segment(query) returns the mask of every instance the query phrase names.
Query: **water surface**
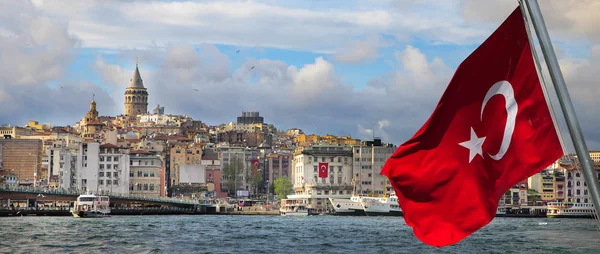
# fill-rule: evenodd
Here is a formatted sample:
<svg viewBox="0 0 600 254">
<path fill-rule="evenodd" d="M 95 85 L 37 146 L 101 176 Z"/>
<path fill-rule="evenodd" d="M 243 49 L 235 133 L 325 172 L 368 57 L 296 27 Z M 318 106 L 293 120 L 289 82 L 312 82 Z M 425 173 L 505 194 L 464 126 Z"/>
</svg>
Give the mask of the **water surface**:
<svg viewBox="0 0 600 254">
<path fill-rule="evenodd" d="M 78 219 L 70 217 L 0 217 L 0 252 L 5 253 L 420 253 L 600 253 L 600 233 L 593 219 L 549 219 L 497 218 L 487 226 L 456 245 L 438 249 L 425 245 L 415 238 L 411 230 L 404 222 L 403 217 L 349 217 L 327 216 L 291 217 L 269 216 L 192 215 L 188 216 L 115 216 L 99 219 Z"/>
</svg>

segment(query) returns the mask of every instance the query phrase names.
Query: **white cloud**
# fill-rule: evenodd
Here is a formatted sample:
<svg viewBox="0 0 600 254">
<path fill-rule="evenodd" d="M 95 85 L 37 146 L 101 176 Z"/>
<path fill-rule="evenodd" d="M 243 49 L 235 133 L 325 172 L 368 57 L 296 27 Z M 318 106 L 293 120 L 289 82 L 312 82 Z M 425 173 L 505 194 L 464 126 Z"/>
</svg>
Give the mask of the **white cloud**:
<svg viewBox="0 0 600 254">
<path fill-rule="evenodd" d="M 211 124 L 233 121 L 240 111 L 259 110 L 266 120 L 283 128 L 298 127 L 310 132 L 357 135 L 362 138 L 372 138 L 373 131 L 387 142 L 401 143 L 411 137 L 428 118 L 454 72 L 440 58 L 427 56 L 411 40 L 394 54 L 399 69 L 374 78 L 365 89 L 354 89 L 343 82 L 327 57 L 316 57 L 313 63 L 300 66 L 289 65 L 279 60 L 246 58 L 240 67 L 232 69 L 232 60 L 210 43 L 218 43 L 299 49 L 320 52 L 337 52 L 335 60 L 350 63 L 368 62 L 376 57 L 382 33 L 404 39 L 419 37 L 421 43 L 469 44 L 478 43 L 488 36 L 516 5 L 515 1 L 501 1 L 487 12 L 490 16 L 474 15 L 477 11 L 484 12 L 489 5 L 474 6 L 469 0 L 462 5 L 454 1 L 379 1 L 375 7 L 365 7 L 363 2 L 354 9 L 312 9 L 279 5 L 279 1 L 235 1 L 179 3 L 135 1 L 35 1 L 36 10 L 26 1 L 3 1 L 0 11 L 0 106 L 0 119 L 12 123 L 22 123 L 30 119 L 60 123 L 73 123 L 85 114 L 92 93 L 96 94 L 100 114 L 120 114 L 123 110 L 123 89 L 129 84 L 136 55 L 140 57 L 141 75 L 150 94 L 150 109 L 159 103 L 170 113 L 187 114 Z M 575 7 L 579 2 L 552 1 L 542 7 L 551 32 L 586 39 L 593 45 L 588 56 L 560 54 L 562 67 L 586 135 L 592 144 L 599 144 L 600 134 L 594 127 L 598 125 L 596 77 L 600 53 L 594 12 L 598 5 L 590 1 L 586 8 Z M 117 54 L 118 60 L 132 64 L 121 67 L 98 55 L 93 67 L 103 81 L 111 85 L 105 90 L 86 81 L 74 82 L 65 77 L 66 69 L 80 45 L 87 47 L 107 47 L 98 52 L 109 50 Z M 559 36 L 567 53 L 574 41 Z M 57 83 L 64 88 L 50 88 L 47 83 Z M 184 9 L 175 9 L 173 4 L 186 5 Z M 368 38 L 362 41 L 351 41 L 347 38 Z M 144 67 L 150 65 L 159 67 L 151 70 Z"/>
<path fill-rule="evenodd" d="M 382 46 L 381 37 L 379 36 L 370 36 L 365 40 L 357 40 L 353 41 L 346 46 L 339 49 L 336 53 L 335 60 L 343 63 L 354 64 L 366 62 L 368 63 L 371 62 L 377 58 L 378 52 L 377 53 L 378 48 Z"/>
<path fill-rule="evenodd" d="M 381 1 L 370 6 L 359 3 L 354 9 L 346 8 L 347 4 L 321 9 L 293 6 L 284 1 L 213 1 L 191 2 L 117 1 L 108 4 L 104 1 L 81 1 L 76 3 L 54 0 L 39 1 L 38 7 L 44 12 L 71 23 L 69 31 L 81 38 L 85 47 L 116 48 L 139 48 L 148 47 L 153 44 L 164 47 L 173 42 L 190 44 L 213 43 L 258 47 L 271 47 L 303 50 L 317 52 L 339 52 L 339 45 L 345 45 L 349 38 L 360 36 L 379 34 L 394 35 L 399 39 L 404 40 L 418 36 L 422 39 L 444 43 L 471 43 L 486 35 L 486 30 L 466 27 L 462 19 L 458 4 L 454 2 L 442 3 L 435 1 L 420 2 L 403 6 L 403 2 L 391 2 Z M 354 62 L 362 57 L 344 53 L 340 61 Z M 369 56 L 373 54 L 370 45 L 354 45 L 365 51 L 359 55 Z"/>
</svg>

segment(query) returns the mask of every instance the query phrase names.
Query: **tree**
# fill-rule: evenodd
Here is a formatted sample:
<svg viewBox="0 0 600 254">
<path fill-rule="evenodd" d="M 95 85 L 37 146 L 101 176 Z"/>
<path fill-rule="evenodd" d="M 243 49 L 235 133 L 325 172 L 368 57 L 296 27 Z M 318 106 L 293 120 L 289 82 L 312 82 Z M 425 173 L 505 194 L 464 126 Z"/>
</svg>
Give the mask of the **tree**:
<svg viewBox="0 0 600 254">
<path fill-rule="evenodd" d="M 288 194 L 292 193 L 293 189 L 292 183 L 291 182 L 289 178 L 285 177 L 279 177 L 275 179 L 274 186 L 274 190 L 275 194 L 277 194 L 279 200 L 286 198 Z"/>
<path fill-rule="evenodd" d="M 243 163 L 241 159 L 237 157 L 232 157 L 229 163 L 225 163 L 223 167 L 223 177 L 225 180 L 225 186 L 227 191 L 230 195 L 234 195 L 237 187 L 237 183 L 240 177 L 239 176 L 243 171 Z"/>
<path fill-rule="evenodd" d="M 254 171 L 251 176 L 250 178 L 253 188 L 255 188 L 255 194 L 258 195 L 263 178 L 259 171 Z"/>
</svg>

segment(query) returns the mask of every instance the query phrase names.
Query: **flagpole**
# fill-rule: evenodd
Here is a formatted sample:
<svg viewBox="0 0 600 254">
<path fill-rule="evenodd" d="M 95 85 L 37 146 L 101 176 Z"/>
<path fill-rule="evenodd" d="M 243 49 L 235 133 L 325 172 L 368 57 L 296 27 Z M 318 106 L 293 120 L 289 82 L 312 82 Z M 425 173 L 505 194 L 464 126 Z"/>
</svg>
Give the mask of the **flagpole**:
<svg viewBox="0 0 600 254">
<path fill-rule="evenodd" d="M 573 106 L 563 77 L 548 33 L 537 0 L 524 0 L 540 43 L 541 49 L 545 59 L 562 110 L 567 124 L 568 129 L 573 140 L 574 146 L 583 172 L 584 178 L 587 183 L 595 207 L 596 215 L 600 214 L 600 199 L 598 182 L 594 170 L 594 166 L 590 156 Z"/>
</svg>

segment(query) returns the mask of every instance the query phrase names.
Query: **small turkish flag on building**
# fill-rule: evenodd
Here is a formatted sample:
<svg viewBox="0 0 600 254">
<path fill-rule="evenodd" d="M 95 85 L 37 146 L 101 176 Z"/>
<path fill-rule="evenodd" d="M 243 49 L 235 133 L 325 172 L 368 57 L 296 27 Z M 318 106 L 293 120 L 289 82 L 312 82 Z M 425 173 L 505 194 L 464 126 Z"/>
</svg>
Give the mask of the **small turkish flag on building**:
<svg viewBox="0 0 600 254">
<path fill-rule="evenodd" d="M 326 162 L 321 162 L 319 163 L 318 176 L 320 178 L 327 178 L 328 176 L 328 163 Z"/>
<path fill-rule="evenodd" d="M 387 161 L 381 172 L 390 179 L 395 190 L 407 224 L 412 227 L 417 238 L 427 244 L 439 247 L 457 243 L 489 223 L 495 216 L 499 200 L 506 191 L 519 182 L 540 171 L 560 158 L 563 153 L 537 74 L 521 10 L 517 8 L 492 35 L 469 56 L 458 68 L 430 118 L 412 138 L 401 145 Z"/>
</svg>

